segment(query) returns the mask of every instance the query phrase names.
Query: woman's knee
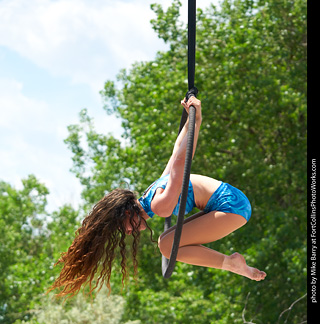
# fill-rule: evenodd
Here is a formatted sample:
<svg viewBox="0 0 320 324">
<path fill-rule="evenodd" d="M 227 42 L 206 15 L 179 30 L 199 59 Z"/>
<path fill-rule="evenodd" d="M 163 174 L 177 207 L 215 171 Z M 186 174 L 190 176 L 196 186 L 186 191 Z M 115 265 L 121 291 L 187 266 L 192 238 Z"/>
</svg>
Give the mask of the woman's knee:
<svg viewBox="0 0 320 324">
<path fill-rule="evenodd" d="M 158 240 L 158 246 L 162 255 L 169 259 L 171 254 L 172 247 L 173 237 L 174 236 L 169 233 L 166 235 L 161 235 Z"/>
</svg>

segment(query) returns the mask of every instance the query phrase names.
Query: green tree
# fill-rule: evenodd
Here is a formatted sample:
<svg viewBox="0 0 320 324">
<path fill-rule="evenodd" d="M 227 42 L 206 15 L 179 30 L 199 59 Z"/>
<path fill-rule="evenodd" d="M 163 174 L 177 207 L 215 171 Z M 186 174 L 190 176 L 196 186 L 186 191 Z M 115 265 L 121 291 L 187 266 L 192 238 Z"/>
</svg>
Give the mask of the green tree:
<svg viewBox="0 0 320 324">
<path fill-rule="evenodd" d="M 125 301 L 123 297 L 115 295 L 113 296 L 107 297 L 108 293 L 106 289 L 102 289 L 100 294 L 97 295 L 95 299 L 90 302 L 83 294 L 78 294 L 69 304 L 67 308 L 61 302 L 52 300 L 52 295 L 42 298 L 42 302 L 41 305 L 37 305 L 33 311 L 34 316 L 30 321 L 18 320 L 13 324 L 86 324 L 90 323 L 99 324 L 118 324 L 122 323 L 127 324 L 140 324 L 140 321 L 132 321 L 122 322 L 121 319 L 124 311 Z"/>
<path fill-rule="evenodd" d="M 161 279 L 160 252 L 156 253 L 145 236 L 142 241 L 140 254 L 139 283 L 128 288 L 125 319 L 138 319 L 150 323 L 186 323 L 193 319 L 198 323 L 240 323 L 247 295 L 251 293 L 246 309 L 247 318 L 264 323 L 275 323 L 283 310 L 306 292 L 306 225 L 304 216 L 306 212 L 306 2 L 301 0 L 224 0 L 219 9 L 212 6 L 204 11 L 198 10 L 197 21 L 196 85 L 199 89 L 203 108 L 203 122 L 192 172 L 203 174 L 231 183 L 244 191 L 253 204 L 253 216 L 248 225 L 224 239 L 209 246 L 228 254 L 237 251 L 246 254 L 247 262 L 267 271 L 268 277 L 264 282 L 256 283 L 230 273 L 178 264 L 170 281 Z M 123 121 L 124 143 L 109 135 L 99 134 L 95 131 L 93 122 L 84 109 L 81 113 L 80 124 L 69 126 L 70 135 L 65 141 L 73 153 L 74 172 L 84 186 L 82 195 L 88 209 L 107 192 L 127 182 L 134 189 L 140 193 L 160 175 L 171 153 L 181 114 L 179 103 L 187 89 L 187 28 L 178 21 L 181 2 L 176 0 L 165 12 L 159 4 L 151 7 L 158 16 L 152 23 L 153 28 L 171 48 L 166 52 L 159 52 L 153 61 L 136 63 L 130 70 L 122 70 L 115 81 L 107 81 L 103 93 L 106 111 L 118 115 Z M 290 314 L 291 323 L 299 323 L 306 318 L 306 302 L 301 299 Z M 151 221 L 155 234 L 161 234 L 164 220 L 155 218 Z M 81 146 L 81 139 L 86 141 L 88 149 Z"/>
<path fill-rule="evenodd" d="M 78 213 L 69 206 L 64 206 L 50 215 L 45 210 L 47 202 L 48 189 L 35 178 L 32 174 L 26 179 L 22 180 L 23 188 L 19 190 L 4 182 L 0 181 L 0 323 L 12 323 L 16 320 L 32 316 L 31 310 L 42 300 L 42 296 L 52 282 L 59 269 L 53 269 L 53 265 L 59 256 L 59 253 L 67 248 L 73 239 L 75 230 L 78 226 Z"/>
<path fill-rule="evenodd" d="M 33 295 L 42 292 L 43 286 L 38 279 L 42 276 L 41 270 L 38 266 L 40 261 L 38 257 L 41 252 L 41 239 L 44 235 L 43 222 L 43 217 L 45 214 L 46 198 L 48 191 L 45 186 L 38 182 L 34 176 L 30 176 L 26 179 L 22 180 L 23 186 L 22 190 L 17 190 L 5 182 L 0 182 L 0 287 L 0 322 L 4 321 L 8 323 L 12 320 L 19 317 L 24 310 L 26 305 L 30 305 Z"/>
</svg>

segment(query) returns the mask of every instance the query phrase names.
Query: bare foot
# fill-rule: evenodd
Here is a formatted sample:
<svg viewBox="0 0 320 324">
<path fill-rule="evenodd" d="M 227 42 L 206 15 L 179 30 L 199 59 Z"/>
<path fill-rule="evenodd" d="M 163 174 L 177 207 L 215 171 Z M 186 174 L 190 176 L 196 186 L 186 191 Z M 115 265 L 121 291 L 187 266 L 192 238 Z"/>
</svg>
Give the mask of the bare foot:
<svg viewBox="0 0 320 324">
<path fill-rule="evenodd" d="M 265 279 L 266 275 L 266 273 L 255 268 L 248 266 L 243 256 L 237 252 L 229 256 L 226 257 L 223 263 L 222 269 L 230 271 L 246 277 L 253 280 L 259 281 Z"/>
</svg>

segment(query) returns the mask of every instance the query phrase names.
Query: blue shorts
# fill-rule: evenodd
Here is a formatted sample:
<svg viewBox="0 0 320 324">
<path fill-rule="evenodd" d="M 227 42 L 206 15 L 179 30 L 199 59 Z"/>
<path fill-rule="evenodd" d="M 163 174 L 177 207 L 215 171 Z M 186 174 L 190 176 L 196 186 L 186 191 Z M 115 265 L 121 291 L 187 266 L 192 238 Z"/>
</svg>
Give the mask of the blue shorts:
<svg viewBox="0 0 320 324">
<path fill-rule="evenodd" d="M 252 210 L 251 205 L 247 197 L 238 189 L 234 187 L 227 183 L 222 182 L 218 188 L 213 194 L 210 198 L 204 210 L 205 214 L 213 210 L 229 213 L 237 214 L 243 216 L 247 221 L 250 219 Z"/>
</svg>

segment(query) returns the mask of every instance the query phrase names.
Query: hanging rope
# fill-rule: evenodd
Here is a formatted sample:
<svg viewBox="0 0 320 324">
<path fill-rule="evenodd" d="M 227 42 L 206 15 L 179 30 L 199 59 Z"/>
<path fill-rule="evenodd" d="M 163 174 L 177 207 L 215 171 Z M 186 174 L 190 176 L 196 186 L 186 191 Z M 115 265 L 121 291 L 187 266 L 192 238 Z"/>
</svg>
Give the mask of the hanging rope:
<svg viewBox="0 0 320 324">
<path fill-rule="evenodd" d="M 177 221 L 171 254 L 169 261 L 166 257 L 162 256 L 162 273 L 164 278 L 169 278 L 171 275 L 174 269 L 180 241 L 184 218 L 188 193 L 188 188 L 190 177 L 193 148 L 195 125 L 195 121 L 196 109 L 192 105 L 189 110 L 189 123 L 187 139 L 186 155 L 183 179 L 180 204 Z M 195 66 L 195 52 L 196 30 L 196 0 L 188 0 L 188 88 L 189 90 L 186 95 L 187 100 L 191 97 L 197 95 L 198 91 L 194 86 Z M 187 121 L 188 115 L 184 108 L 181 118 L 178 135 Z M 171 216 L 165 219 L 164 232 L 171 227 Z"/>
</svg>

